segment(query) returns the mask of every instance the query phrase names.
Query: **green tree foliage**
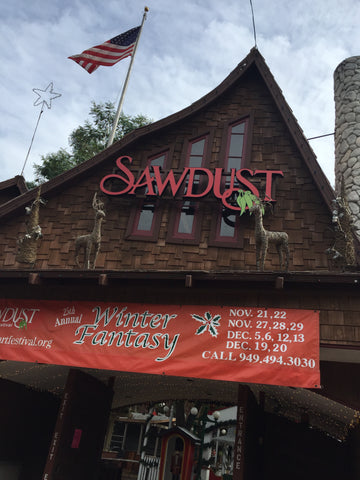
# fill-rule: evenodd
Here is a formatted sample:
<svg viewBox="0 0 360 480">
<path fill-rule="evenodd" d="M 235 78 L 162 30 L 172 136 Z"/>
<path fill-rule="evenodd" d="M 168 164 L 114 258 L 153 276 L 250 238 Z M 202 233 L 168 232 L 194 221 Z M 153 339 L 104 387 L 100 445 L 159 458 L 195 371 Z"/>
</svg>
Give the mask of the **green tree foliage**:
<svg viewBox="0 0 360 480">
<path fill-rule="evenodd" d="M 42 164 L 38 165 L 34 164 L 34 168 L 36 175 L 36 184 L 39 184 L 60 174 L 76 165 L 71 154 L 66 151 L 65 149 L 61 148 L 58 152 L 54 153 L 47 154 L 46 156 L 42 156 Z"/>
<path fill-rule="evenodd" d="M 63 148 L 54 153 L 50 153 L 41 157 L 41 164 L 34 164 L 35 182 L 28 182 L 28 187 L 31 188 L 40 184 L 91 158 L 98 153 L 106 148 L 107 143 L 112 127 L 115 116 L 115 108 L 113 103 L 97 104 L 93 101 L 91 107 L 89 114 L 92 120 L 87 120 L 84 125 L 78 127 L 71 133 L 69 138 L 70 152 Z M 120 140 L 123 136 L 135 129 L 148 124 L 153 121 L 143 115 L 129 116 L 121 113 L 115 135 L 114 141 Z"/>
</svg>

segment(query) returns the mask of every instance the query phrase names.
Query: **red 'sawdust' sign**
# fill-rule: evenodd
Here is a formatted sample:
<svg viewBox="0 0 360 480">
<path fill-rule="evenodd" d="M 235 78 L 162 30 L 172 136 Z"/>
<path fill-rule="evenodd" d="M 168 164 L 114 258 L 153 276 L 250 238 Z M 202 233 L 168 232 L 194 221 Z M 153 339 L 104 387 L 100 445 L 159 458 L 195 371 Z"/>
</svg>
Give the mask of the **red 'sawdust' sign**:
<svg viewBox="0 0 360 480">
<path fill-rule="evenodd" d="M 232 381 L 315 388 L 320 386 L 319 361 L 319 315 L 317 311 L 274 308 L 204 305 L 165 305 L 120 303 L 13 300 L 0 300 L 0 359 L 34 362 L 154 374 L 161 374 Z"/>
<path fill-rule="evenodd" d="M 259 190 L 249 180 L 250 177 L 265 176 L 265 199 L 268 201 L 274 201 L 272 197 L 272 186 L 273 178 L 278 175 L 283 176 L 283 172 L 276 170 L 257 170 L 253 171 L 245 168 L 237 170 L 233 168 L 230 171 L 230 179 L 229 184 L 225 187 L 223 175 L 224 173 L 224 168 L 215 168 L 213 172 L 206 168 L 200 167 L 186 167 L 180 175 L 176 179 L 173 170 L 168 170 L 170 172 L 161 174 L 161 167 L 155 165 L 147 166 L 136 180 L 131 170 L 123 164 L 124 160 L 132 164 L 132 157 L 126 156 L 122 156 L 115 161 L 120 173 L 114 173 L 107 175 L 100 180 L 100 188 L 104 194 L 113 196 L 124 195 L 135 195 L 137 190 L 143 193 L 146 186 L 146 195 L 153 198 L 162 195 L 167 188 L 174 197 L 181 191 L 181 187 L 184 183 L 186 178 L 186 193 L 183 191 L 183 198 L 198 199 L 207 195 L 212 191 L 215 197 L 220 199 L 225 207 L 231 210 L 240 211 L 241 209 L 237 204 L 231 201 L 232 196 L 238 193 L 240 186 L 245 186 L 249 191 L 259 198 Z M 202 179 L 201 184 L 204 190 L 198 191 L 199 181 L 199 175 Z M 114 180 L 118 182 L 118 190 L 112 190 Z M 193 186 L 196 185 L 195 192 Z"/>
</svg>

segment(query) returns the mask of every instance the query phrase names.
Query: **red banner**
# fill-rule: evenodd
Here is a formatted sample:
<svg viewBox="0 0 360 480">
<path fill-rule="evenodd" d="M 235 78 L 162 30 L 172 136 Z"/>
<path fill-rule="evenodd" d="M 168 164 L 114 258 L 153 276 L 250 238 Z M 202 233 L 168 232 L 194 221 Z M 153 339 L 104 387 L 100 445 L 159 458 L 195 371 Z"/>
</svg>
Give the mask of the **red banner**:
<svg viewBox="0 0 360 480">
<path fill-rule="evenodd" d="M 228 306 L 168 305 L 113 303 L 21 300 L 0 300 L 0 359 L 34 362 L 133 372 L 213 379 L 231 381 L 314 388 L 320 387 L 319 358 L 319 313 L 311 310 L 302 310 Z"/>
</svg>

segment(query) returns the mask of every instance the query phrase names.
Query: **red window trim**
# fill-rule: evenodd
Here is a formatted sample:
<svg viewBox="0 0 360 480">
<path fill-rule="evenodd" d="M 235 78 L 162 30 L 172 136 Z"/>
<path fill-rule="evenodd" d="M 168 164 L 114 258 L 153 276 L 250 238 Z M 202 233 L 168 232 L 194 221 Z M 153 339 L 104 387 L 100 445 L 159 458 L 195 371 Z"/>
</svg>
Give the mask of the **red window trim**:
<svg viewBox="0 0 360 480">
<path fill-rule="evenodd" d="M 220 158 L 222 161 L 221 166 L 225 168 L 229 151 L 230 141 L 230 130 L 233 126 L 242 122 L 246 120 L 245 133 L 244 138 L 246 139 L 241 168 L 249 168 L 251 156 L 252 141 L 251 143 L 250 139 L 252 138 L 254 118 L 254 112 L 250 111 L 247 115 L 244 115 L 235 120 L 228 121 L 224 125 L 221 147 L 220 152 Z"/>
<path fill-rule="evenodd" d="M 239 248 L 243 247 L 243 232 L 241 227 L 240 229 L 240 218 L 236 211 L 235 213 L 235 234 L 233 237 L 221 236 L 220 235 L 221 219 L 223 208 L 220 204 L 216 211 L 213 215 L 212 221 L 212 225 L 215 227 L 210 230 L 209 246 L 218 246 L 232 248 Z"/>
<path fill-rule="evenodd" d="M 247 114 L 235 120 L 228 121 L 224 126 L 221 149 L 220 150 L 220 157 L 222 160 L 221 167 L 226 168 L 228 161 L 228 156 L 230 147 L 231 131 L 232 127 L 240 123 L 245 121 L 244 142 L 241 168 L 248 168 L 250 163 L 252 143 L 252 136 L 254 116 L 253 111 L 252 111 Z M 236 220 L 235 233 L 234 237 L 220 236 L 221 219 L 223 206 L 219 205 L 218 209 L 214 213 L 211 224 L 212 226 L 210 233 L 209 244 L 211 246 L 218 246 L 231 248 L 236 247 L 238 248 L 243 246 L 243 230 L 239 224 L 239 215 L 236 216 Z"/>
<path fill-rule="evenodd" d="M 169 243 L 188 244 L 196 244 L 200 243 L 201 229 L 203 214 L 203 209 L 201 209 L 198 201 L 194 201 L 195 205 L 195 212 L 193 222 L 192 233 L 181 233 L 177 231 L 179 225 L 182 207 L 186 200 L 185 201 L 176 203 L 175 206 L 174 213 L 170 216 L 168 233 L 166 241 Z M 213 143 L 213 131 L 209 131 L 209 132 L 190 138 L 184 143 L 181 158 L 181 168 L 188 166 L 191 152 L 192 145 L 198 141 L 205 139 L 203 158 L 201 167 L 207 168 L 210 162 L 211 152 L 211 147 Z M 200 189 L 201 187 L 201 180 L 200 182 Z"/>
<path fill-rule="evenodd" d="M 140 199 L 136 204 L 135 208 L 133 208 L 130 215 L 129 222 L 126 234 L 126 239 L 134 240 L 157 241 L 161 220 L 162 214 L 163 209 L 158 200 L 155 201 L 155 206 L 154 215 L 151 228 L 150 230 L 139 230 L 134 228 L 138 223 L 142 207 L 146 199 Z"/>
<path fill-rule="evenodd" d="M 158 198 L 153 201 L 155 207 L 153 217 L 151 228 L 150 230 L 139 230 L 137 227 L 144 202 L 150 202 L 152 201 L 145 198 L 138 201 L 132 210 L 130 216 L 125 238 L 129 240 L 139 240 L 156 242 L 158 238 L 163 208 Z M 170 149 L 166 149 L 156 153 L 152 154 L 146 158 L 146 166 L 150 164 L 154 160 L 165 154 L 164 167 L 161 169 L 166 170 L 173 157 L 173 148 Z"/>
<path fill-rule="evenodd" d="M 200 210 L 199 205 L 195 206 L 196 210 L 194 217 L 192 233 L 180 233 L 173 230 L 178 226 L 181 212 L 181 207 L 183 203 L 182 201 L 180 206 L 176 205 L 174 214 L 170 213 L 169 228 L 166 240 L 167 243 L 190 244 L 196 244 L 200 243 L 201 227 L 202 220 L 203 214 L 202 210 Z"/>
</svg>

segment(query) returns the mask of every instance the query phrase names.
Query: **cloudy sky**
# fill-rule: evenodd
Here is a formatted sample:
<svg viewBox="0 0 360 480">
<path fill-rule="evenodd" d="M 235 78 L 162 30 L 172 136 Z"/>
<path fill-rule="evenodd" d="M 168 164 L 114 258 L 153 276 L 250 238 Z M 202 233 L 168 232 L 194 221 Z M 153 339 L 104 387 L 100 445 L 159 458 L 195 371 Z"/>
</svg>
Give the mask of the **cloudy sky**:
<svg viewBox="0 0 360 480">
<path fill-rule="evenodd" d="M 33 104 L 38 98 L 32 88 L 45 89 L 52 81 L 54 90 L 63 96 L 53 100 L 51 110 L 46 109 L 41 117 L 24 173 L 26 180 L 33 179 L 33 164 L 41 162 L 41 156 L 68 147 L 69 134 L 87 119 L 91 102 L 117 102 L 130 60 L 126 59 L 112 67 L 101 67 L 91 75 L 67 57 L 103 42 L 141 23 L 145 4 L 149 9 L 124 104 L 124 113 L 131 115 L 141 113 L 155 120 L 165 117 L 189 105 L 218 85 L 249 52 L 254 45 L 250 0 L 146 0 L 71 0 L 13 0 L 2 4 L 0 15 L 1 63 L 0 92 L 1 123 L 0 128 L 0 182 L 21 173 L 41 108 Z M 307 138 L 332 133 L 334 128 L 333 73 L 338 64 L 347 57 L 360 54 L 360 1 L 353 0 L 252 0 L 255 14 L 257 45 Z M 334 184 L 334 155 L 333 136 L 310 142 L 329 181 Z"/>
</svg>

